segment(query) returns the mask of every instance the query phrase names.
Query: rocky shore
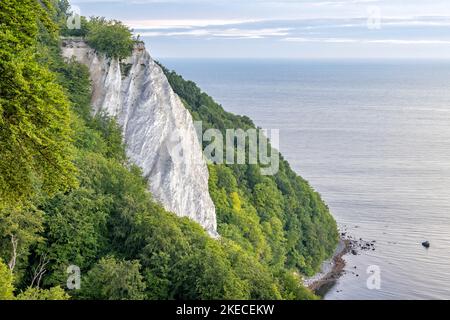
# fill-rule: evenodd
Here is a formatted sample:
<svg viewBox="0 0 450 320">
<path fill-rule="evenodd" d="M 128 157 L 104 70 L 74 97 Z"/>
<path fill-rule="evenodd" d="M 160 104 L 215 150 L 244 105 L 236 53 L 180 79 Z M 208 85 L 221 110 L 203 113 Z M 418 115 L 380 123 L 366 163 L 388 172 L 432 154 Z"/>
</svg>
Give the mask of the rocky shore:
<svg viewBox="0 0 450 320">
<path fill-rule="evenodd" d="M 343 257 L 352 250 L 351 240 L 347 239 L 341 239 L 335 252 L 333 256 L 330 260 L 324 262 L 322 266 L 322 271 L 310 278 L 304 279 L 304 283 L 308 288 L 319 296 L 323 296 L 335 283 L 338 278 L 343 274 L 346 263 Z"/>
<path fill-rule="evenodd" d="M 304 279 L 304 285 L 307 287 L 317 295 L 322 297 L 334 286 L 336 282 L 345 272 L 346 263 L 343 257 L 348 254 L 359 255 L 361 251 L 375 251 L 375 240 L 371 241 L 367 241 L 362 239 L 356 239 L 344 232 L 342 232 L 340 241 L 331 259 L 324 262 L 322 266 L 321 271 L 312 277 Z M 356 272 L 350 272 L 358 276 L 359 276 Z"/>
</svg>

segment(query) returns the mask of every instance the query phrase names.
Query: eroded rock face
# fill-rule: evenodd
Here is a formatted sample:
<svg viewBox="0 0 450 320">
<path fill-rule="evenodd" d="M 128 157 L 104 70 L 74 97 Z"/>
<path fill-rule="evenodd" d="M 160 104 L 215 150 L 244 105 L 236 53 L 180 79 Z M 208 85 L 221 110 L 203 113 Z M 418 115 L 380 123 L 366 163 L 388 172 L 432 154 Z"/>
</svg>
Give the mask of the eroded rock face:
<svg viewBox="0 0 450 320">
<path fill-rule="evenodd" d="M 128 157 L 142 169 L 149 182 L 149 189 L 155 198 L 168 210 L 180 216 L 186 216 L 202 225 L 212 237 L 217 237 L 215 208 L 209 194 L 208 185 L 208 170 L 202 155 L 201 145 L 197 137 L 192 117 L 179 98 L 173 91 L 161 68 L 155 63 L 143 45 L 136 46 L 131 57 L 124 61 L 111 60 L 99 55 L 80 40 L 65 40 L 63 46 L 63 55 L 68 58 L 73 58 L 89 67 L 93 88 L 92 102 L 94 113 L 103 112 L 116 118 L 122 127 Z"/>
</svg>

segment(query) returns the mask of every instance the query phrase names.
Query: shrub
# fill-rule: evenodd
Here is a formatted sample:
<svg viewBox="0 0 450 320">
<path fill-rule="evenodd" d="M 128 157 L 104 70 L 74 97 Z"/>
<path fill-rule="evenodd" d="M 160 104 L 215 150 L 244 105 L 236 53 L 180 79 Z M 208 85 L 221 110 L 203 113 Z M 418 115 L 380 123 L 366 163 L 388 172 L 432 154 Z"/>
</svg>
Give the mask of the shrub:
<svg viewBox="0 0 450 320">
<path fill-rule="evenodd" d="M 105 18 L 93 17 L 88 24 L 88 32 L 86 38 L 89 45 L 99 52 L 104 54 L 109 58 L 117 59 L 121 60 L 127 57 L 131 54 L 135 42 L 132 37 L 131 30 L 126 26 L 120 22 L 115 20 L 106 20 Z"/>
</svg>

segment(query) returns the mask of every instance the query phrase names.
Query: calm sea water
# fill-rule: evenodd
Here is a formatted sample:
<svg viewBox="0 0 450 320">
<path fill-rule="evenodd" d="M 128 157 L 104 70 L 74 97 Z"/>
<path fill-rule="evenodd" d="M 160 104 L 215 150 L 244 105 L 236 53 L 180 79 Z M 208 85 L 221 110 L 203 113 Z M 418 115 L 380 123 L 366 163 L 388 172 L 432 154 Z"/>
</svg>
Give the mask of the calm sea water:
<svg viewBox="0 0 450 320">
<path fill-rule="evenodd" d="M 195 60 L 161 60 L 165 65 L 197 83 L 229 111 L 250 116 L 259 127 L 281 129 L 280 148 L 295 170 L 309 181 L 314 188 L 322 194 L 341 228 L 346 228 L 353 237 L 376 241 L 376 250 L 346 257 L 348 271 L 328 293 L 325 299 L 450 299 L 450 61 L 355 61 Z M 380 266 L 381 274 L 381 290 L 367 289 L 367 268 L 372 265 Z M 432 246 L 427 250 L 420 243 L 428 239 Z"/>
</svg>

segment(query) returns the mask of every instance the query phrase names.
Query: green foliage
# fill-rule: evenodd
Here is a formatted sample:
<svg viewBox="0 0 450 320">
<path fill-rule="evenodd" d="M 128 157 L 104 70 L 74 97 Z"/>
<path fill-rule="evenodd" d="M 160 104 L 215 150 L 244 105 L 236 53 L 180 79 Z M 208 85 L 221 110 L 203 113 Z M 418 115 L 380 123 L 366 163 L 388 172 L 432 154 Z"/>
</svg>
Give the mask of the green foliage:
<svg viewBox="0 0 450 320">
<path fill-rule="evenodd" d="M 58 65 L 53 67 L 53 69 L 59 76 L 59 81 L 65 88 L 72 106 L 72 111 L 80 116 L 84 120 L 89 120 L 91 113 L 90 97 L 91 93 L 91 83 L 89 79 L 89 71 L 87 67 L 76 62 L 72 59 L 66 63 L 61 64 L 59 59 L 52 59 L 58 61 Z M 55 53 L 58 55 L 60 54 L 59 50 Z"/>
<path fill-rule="evenodd" d="M 46 290 L 34 287 L 35 288 L 29 288 L 24 291 L 17 296 L 17 300 L 31 300 L 35 301 L 42 300 L 67 300 L 71 297 L 60 287 L 54 287 Z"/>
<path fill-rule="evenodd" d="M 44 204 L 42 210 L 45 211 L 46 242 L 38 248 L 38 253 L 51 261 L 50 269 L 51 275 L 46 278 L 45 284 L 54 285 L 61 285 L 65 284 L 67 279 L 66 268 L 72 264 L 76 265 L 83 269 L 90 267 L 92 262 L 98 257 L 105 245 L 106 240 L 106 220 L 110 203 L 110 198 L 96 194 L 91 189 L 80 188 L 69 193 L 57 195 Z"/>
<path fill-rule="evenodd" d="M 88 273 L 82 280 L 82 290 L 79 294 L 81 298 L 88 299 L 111 300 L 141 300 L 145 298 L 144 292 L 146 285 L 140 272 L 140 265 L 138 261 L 130 261 L 118 260 L 113 257 L 105 257 L 100 260 Z"/>
<path fill-rule="evenodd" d="M 121 60 L 131 55 L 135 42 L 132 37 L 131 30 L 119 21 L 113 20 L 108 21 L 104 18 L 98 17 L 93 17 L 88 23 L 88 31 L 86 37 L 86 39 L 90 46 L 97 50 L 97 51 L 106 55 L 107 57 Z"/>
<path fill-rule="evenodd" d="M 321 199 L 319 194 L 312 190 L 306 181 L 296 175 L 280 154 L 280 170 L 275 176 L 265 177 L 260 175 L 260 165 L 210 165 L 210 192 L 216 206 L 220 233 L 224 236 L 235 241 L 255 254 L 259 258 L 274 266 L 297 269 L 305 274 L 310 275 L 317 271 L 323 260 L 331 256 L 338 241 L 337 226 L 328 209 Z M 174 72 L 162 67 L 172 87 L 185 103 L 196 121 L 202 121 L 204 130 L 211 128 L 220 129 L 224 135 L 226 129 L 255 129 L 254 125 L 248 117 L 237 116 L 226 112 L 206 94 L 202 92 L 193 82 L 185 80 Z"/>
<path fill-rule="evenodd" d="M 125 162 L 126 157 L 121 128 L 116 121 L 116 120 L 104 114 L 98 113 L 90 122 L 90 127 L 101 134 L 101 136 L 106 143 L 106 148 L 104 154 L 107 158 L 113 158 L 119 161 Z"/>
<path fill-rule="evenodd" d="M 161 212 L 157 215 L 144 215 L 139 217 L 136 235 L 144 238 L 143 247 L 140 259 L 144 268 L 144 274 L 149 285 L 147 291 L 150 299 L 230 299 L 249 298 L 246 294 L 246 284 L 238 278 L 232 266 L 228 260 L 219 243 L 213 240 L 196 224 L 186 219 L 180 219 L 172 215 Z"/>
<path fill-rule="evenodd" d="M 54 287 L 47 290 L 38 288 L 27 288 L 24 292 L 20 293 L 16 298 L 14 294 L 15 289 L 13 284 L 14 280 L 13 274 L 6 264 L 0 259 L 0 300 L 66 300 L 70 298 L 61 287 Z"/>
<path fill-rule="evenodd" d="M 27 205 L 15 206 L 0 209 L 0 260 L 2 258 L 9 262 L 12 269 L 16 271 L 16 279 L 20 281 L 22 274 L 19 270 L 27 265 L 31 247 L 43 241 L 43 237 L 39 234 L 43 231 L 43 212 L 35 207 L 32 203 Z"/>
<path fill-rule="evenodd" d="M 14 293 L 13 295 L 14 290 L 13 283 L 13 275 L 12 273 L 6 264 L 0 259 L 0 300 L 13 300 L 14 298 Z"/>
<path fill-rule="evenodd" d="M 39 29 L 39 23 L 49 31 L 56 36 L 56 26 L 51 20 L 51 13 L 55 11 L 50 0 L 45 0 L 38 1 L 34 0 L 24 0 L 19 3 L 14 0 L 2 0 L 0 3 L 0 34 L 2 37 L 6 36 L 6 41 L 5 45 L 11 45 L 12 49 L 17 48 L 23 49 L 32 46 L 36 45 L 36 39 Z"/>
<path fill-rule="evenodd" d="M 71 161 L 73 152 L 71 145 L 70 114 L 67 100 L 61 87 L 55 83 L 54 75 L 36 61 L 35 56 L 39 20 L 53 32 L 54 26 L 50 21 L 47 13 L 38 1 L 27 0 L 18 2 L 7 0 L 0 2 L 0 148 L 0 205 L 25 200 L 36 193 L 36 189 L 40 188 L 48 194 L 75 185 L 74 174 L 75 169 Z M 43 1 L 45 5 L 49 1 Z"/>
</svg>

